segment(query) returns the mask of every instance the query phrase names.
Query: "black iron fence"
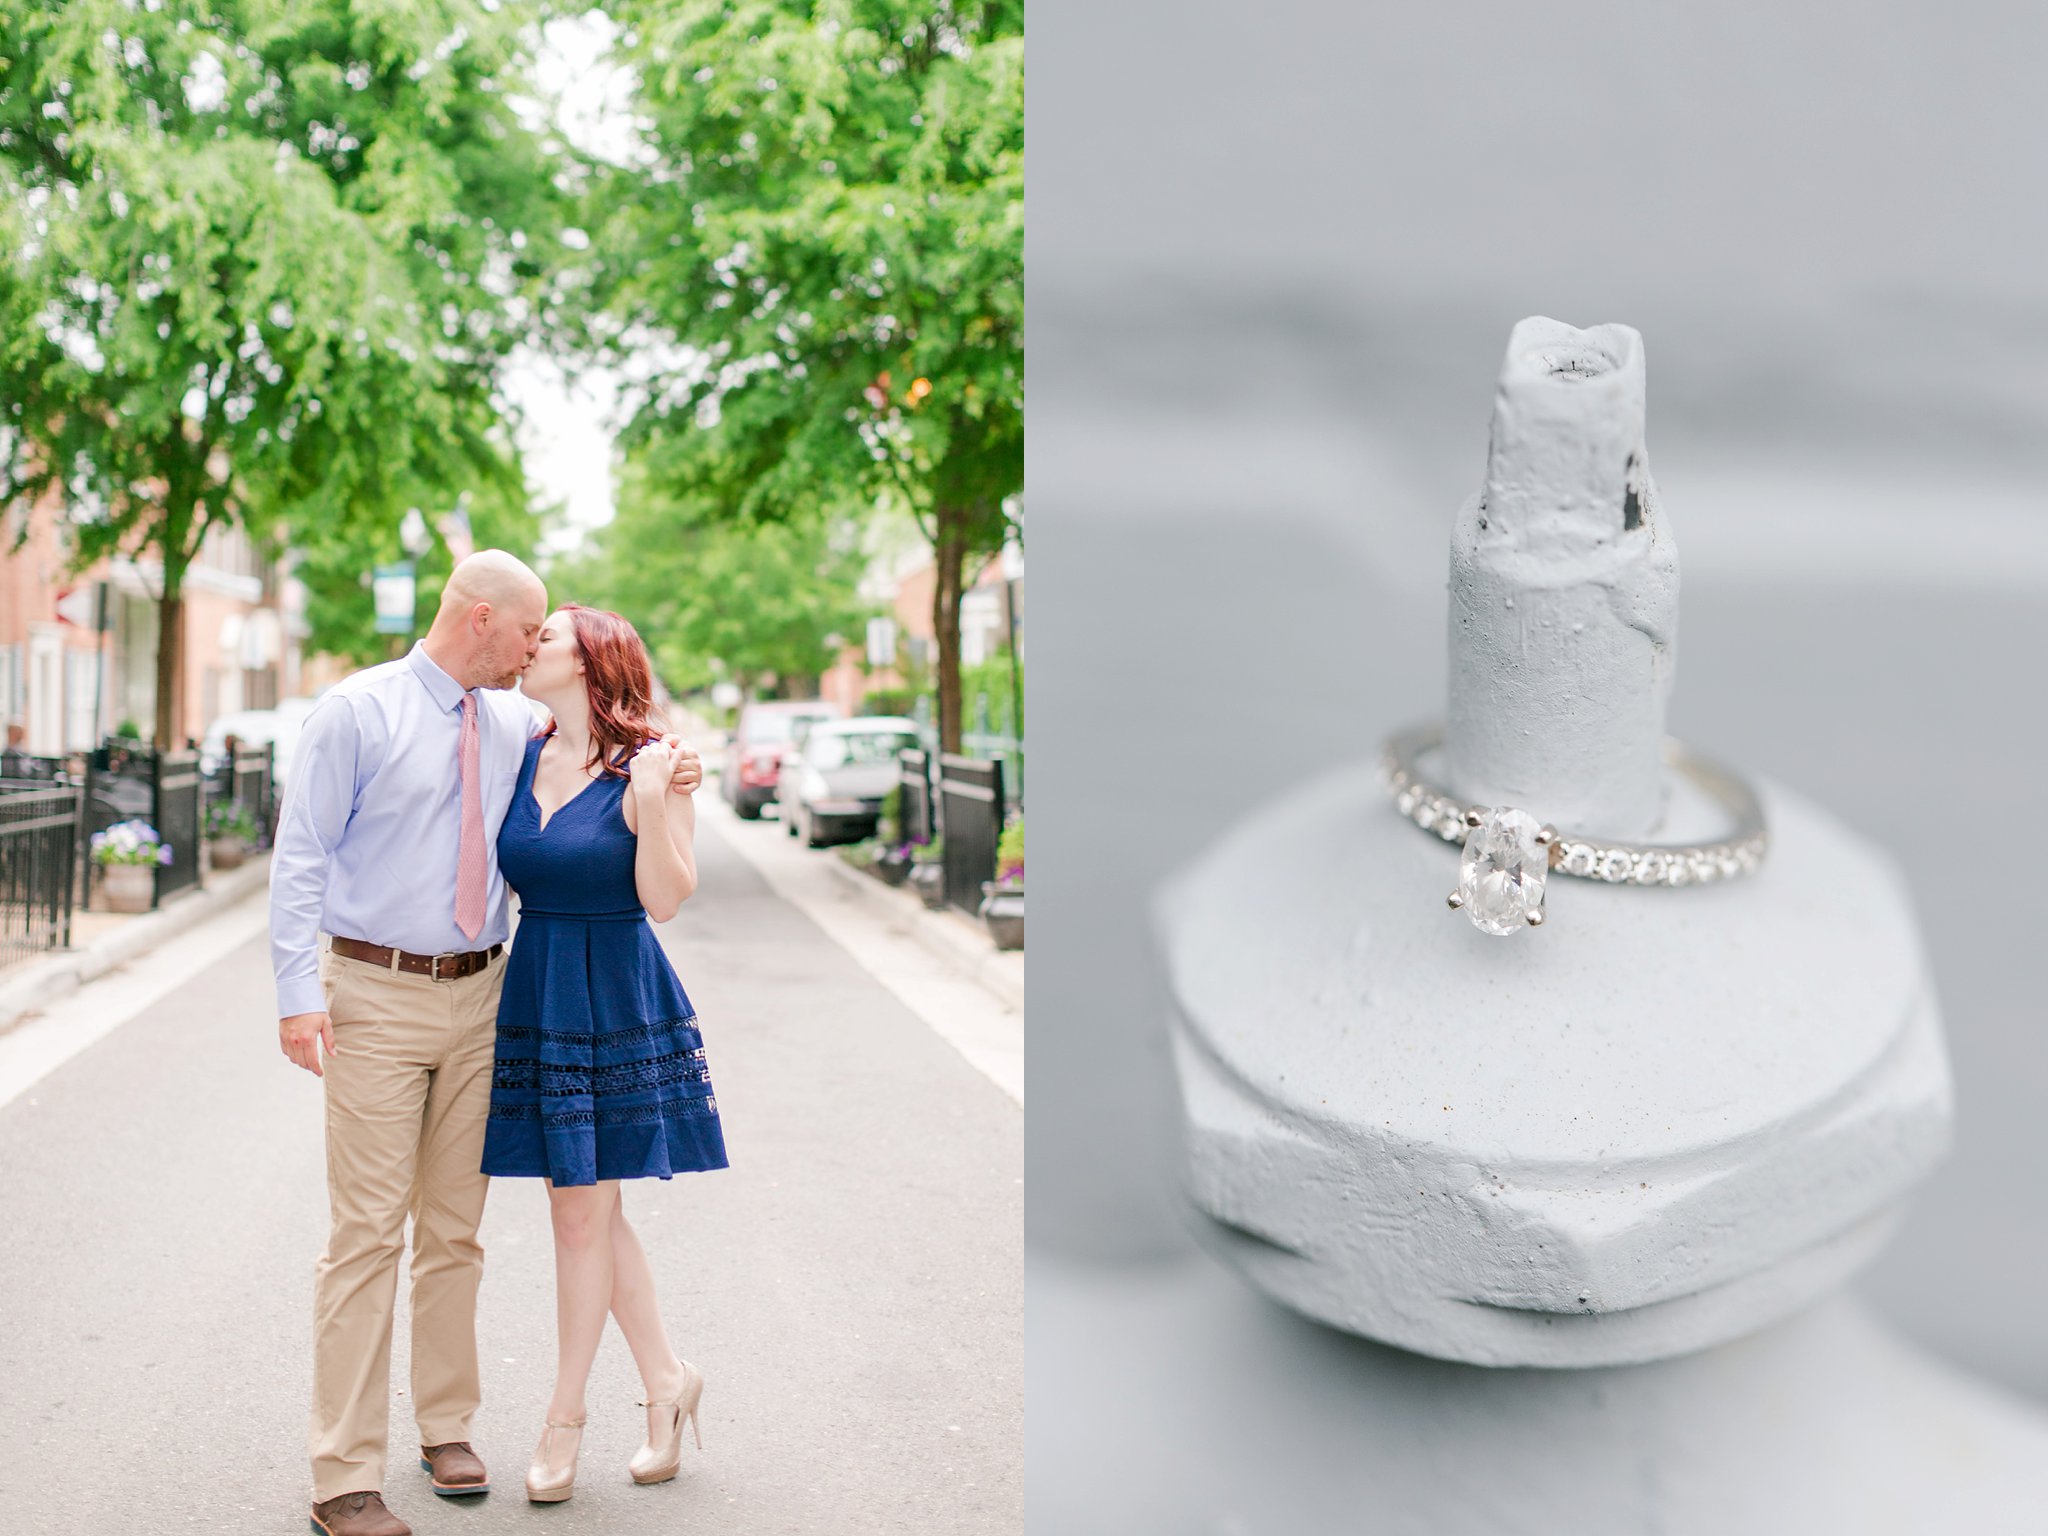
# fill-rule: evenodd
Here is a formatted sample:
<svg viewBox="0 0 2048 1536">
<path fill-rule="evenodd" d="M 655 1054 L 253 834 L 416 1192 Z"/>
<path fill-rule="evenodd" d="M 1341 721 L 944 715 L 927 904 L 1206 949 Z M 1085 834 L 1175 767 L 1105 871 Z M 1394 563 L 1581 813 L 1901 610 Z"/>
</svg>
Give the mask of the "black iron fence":
<svg viewBox="0 0 2048 1536">
<path fill-rule="evenodd" d="M 982 884 L 995 878 L 997 844 L 1004 824 L 1003 766 L 1001 762 L 943 754 L 939 758 L 938 802 L 943 848 L 944 888 L 948 903 L 971 913 L 977 912 L 983 897 Z"/>
<path fill-rule="evenodd" d="M 1011 807 L 1021 807 L 1025 801 L 1024 752 L 1023 742 L 1009 735 L 968 731 L 961 736 L 964 754 L 981 759 L 1000 760 L 1004 766 L 1004 787 L 1007 800 Z"/>
<path fill-rule="evenodd" d="M 204 805 L 203 778 L 197 752 L 158 753 L 155 782 L 155 825 L 162 839 L 173 850 L 171 862 L 156 867 L 156 900 L 201 884 L 201 843 L 204 833 Z"/>
<path fill-rule="evenodd" d="M 172 850 L 171 862 L 155 867 L 156 900 L 201 885 L 200 845 L 204 823 L 204 781 L 196 751 L 160 753 L 146 743 L 111 739 L 88 757 L 82 829 L 83 841 L 119 822 L 139 819 L 148 823 Z"/>
<path fill-rule="evenodd" d="M 83 791 L 80 787 L 40 778 L 0 780 L 0 970 L 45 951 L 68 946 L 75 893 Z"/>
<path fill-rule="evenodd" d="M 204 804 L 209 811 L 216 803 L 237 802 L 248 810 L 257 827 L 257 846 L 266 848 L 274 838 L 277 810 L 274 764 L 274 743 L 238 745 L 231 760 L 223 759 L 204 779 Z"/>
<path fill-rule="evenodd" d="M 43 783 L 70 782 L 69 761 L 61 757 L 36 755 L 16 750 L 0 750 L 0 781 L 31 781 Z"/>
<path fill-rule="evenodd" d="M 931 755 L 922 750 L 910 749 L 899 753 L 899 830 L 901 840 L 920 844 L 929 842 L 936 834 L 931 775 Z"/>
</svg>

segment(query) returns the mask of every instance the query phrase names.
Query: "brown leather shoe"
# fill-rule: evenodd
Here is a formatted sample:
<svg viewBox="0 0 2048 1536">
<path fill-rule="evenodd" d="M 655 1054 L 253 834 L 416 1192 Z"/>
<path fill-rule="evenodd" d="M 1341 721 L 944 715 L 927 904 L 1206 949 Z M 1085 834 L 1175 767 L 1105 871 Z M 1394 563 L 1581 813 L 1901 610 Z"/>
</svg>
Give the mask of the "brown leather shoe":
<svg viewBox="0 0 2048 1536">
<path fill-rule="evenodd" d="M 431 1474 L 434 1493 L 447 1498 L 488 1492 L 489 1483 L 485 1465 L 467 1442 L 452 1442 L 432 1447 L 422 1447 L 421 1466 Z"/>
<path fill-rule="evenodd" d="M 312 1528 L 326 1536 L 412 1536 L 412 1528 L 387 1509 L 378 1491 L 357 1491 L 312 1506 Z"/>
</svg>

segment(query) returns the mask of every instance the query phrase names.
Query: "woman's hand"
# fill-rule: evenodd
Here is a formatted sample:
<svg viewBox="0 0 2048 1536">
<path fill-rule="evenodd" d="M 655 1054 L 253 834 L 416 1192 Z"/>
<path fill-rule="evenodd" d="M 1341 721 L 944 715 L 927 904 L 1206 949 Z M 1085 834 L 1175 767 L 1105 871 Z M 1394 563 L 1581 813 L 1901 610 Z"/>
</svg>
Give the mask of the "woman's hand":
<svg viewBox="0 0 2048 1536">
<path fill-rule="evenodd" d="M 675 748 L 664 738 L 644 744 L 631 760 L 629 768 L 630 784 L 636 794 L 659 796 L 666 793 L 675 768 Z"/>
<path fill-rule="evenodd" d="M 672 770 L 669 787 L 672 792 L 680 794 L 692 794 L 702 784 L 702 760 L 689 743 L 678 736 L 671 734 L 661 739 L 673 749 Z"/>
<path fill-rule="evenodd" d="M 628 824 L 636 835 L 635 882 L 642 906 L 656 923 L 669 921 L 697 884 L 693 845 L 695 814 L 691 795 L 702 772 L 694 752 L 674 737 L 646 743 L 631 761 Z M 673 780 L 680 768 L 691 769 L 689 788 L 679 788 Z"/>
</svg>

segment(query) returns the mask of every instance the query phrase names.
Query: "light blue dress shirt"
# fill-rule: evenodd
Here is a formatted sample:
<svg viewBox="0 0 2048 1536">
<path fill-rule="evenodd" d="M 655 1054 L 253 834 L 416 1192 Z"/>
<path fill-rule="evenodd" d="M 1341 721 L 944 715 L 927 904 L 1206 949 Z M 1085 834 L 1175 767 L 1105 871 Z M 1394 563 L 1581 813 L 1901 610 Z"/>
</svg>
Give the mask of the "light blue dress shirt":
<svg viewBox="0 0 2048 1536">
<path fill-rule="evenodd" d="M 488 869 L 485 924 L 473 940 L 456 927 L 454 913 L 461 815 L 458 753 L 463 689 L 416 644 L 407 657 L 359 671 L 333 687 L 307 717 L 298 743 L 272 857 L 270 927 L 280 1017 L 325 1010 L 326 999 L 318 976 L 321 932 L 428 955 L 482 949 L 508 939 L 507 894 L 495 847 L 537 719 L 524 696 L 509 690 L 476 689 L 480 738 L 479 766 Z"/>
</svg>

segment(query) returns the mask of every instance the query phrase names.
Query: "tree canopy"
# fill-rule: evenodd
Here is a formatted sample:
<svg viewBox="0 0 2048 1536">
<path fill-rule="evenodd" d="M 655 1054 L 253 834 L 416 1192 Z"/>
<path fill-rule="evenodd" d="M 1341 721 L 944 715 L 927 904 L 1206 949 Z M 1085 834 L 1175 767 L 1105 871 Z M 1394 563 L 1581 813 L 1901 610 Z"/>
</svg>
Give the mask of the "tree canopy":
<svg viewBox="0 0 2048 1536">
<path fill-rule="evenodd" d="M 641 629 L 665 682 L 678 691 L 693 690 L 725 677 L 759 692 L 768 673 L 782 685 L 811 684 L 833 659 L 832 637 L 853 638 L 862 633 L 867 610 L 857 593 L 863 565 L 853 528 L 830 525 L 805 512 L 759 526 L 736 522 L 704 497 L 679 503 L 651 485 L 644 469 L 634 464 L 626 470 L 615 517 L 579 556 L 549 569 L 550 601 L 575 601 L 618 609 Z"/>
<path fill-rule="evenodd" d="M 183 577 L 212 525 L 238 522 L 260 537 L 288 528 L 312 542 L 502 474 L 512 452 L 495 386 L 509 347 L 543 321 L 571 160 L 535 111 L 523 111 L 525 29 L 538 7 L 477 0 L 365 5 L 339 0 L 219 0 L 210 4 L 0 0 L 0 503 L 64 488 L 83 560 L 119 552 L 156 565 L 163 609 L 156 734 L 176 740 Z"/>
<path fill-rule="evenodd" d="M 639 73 L 647 156 L 594 182 L 596 237 L 580 279 L 598 343 L 634 360 L 666 352 L 680 363 L 647 379 L 625 439 L 652 495 L 666 495 L 680 519 L 723 516 L 754 524 L 848 514 L 890 499 L 918 516 L 935 551 L 941 735 L 957 751 L 960 725 L 958 604 L 965 573 L 1003 543 L 1006 501 L 1022 490 L 1022 6 L 893 0 L 617 0 L 622 55 Z"/>
</svg>

